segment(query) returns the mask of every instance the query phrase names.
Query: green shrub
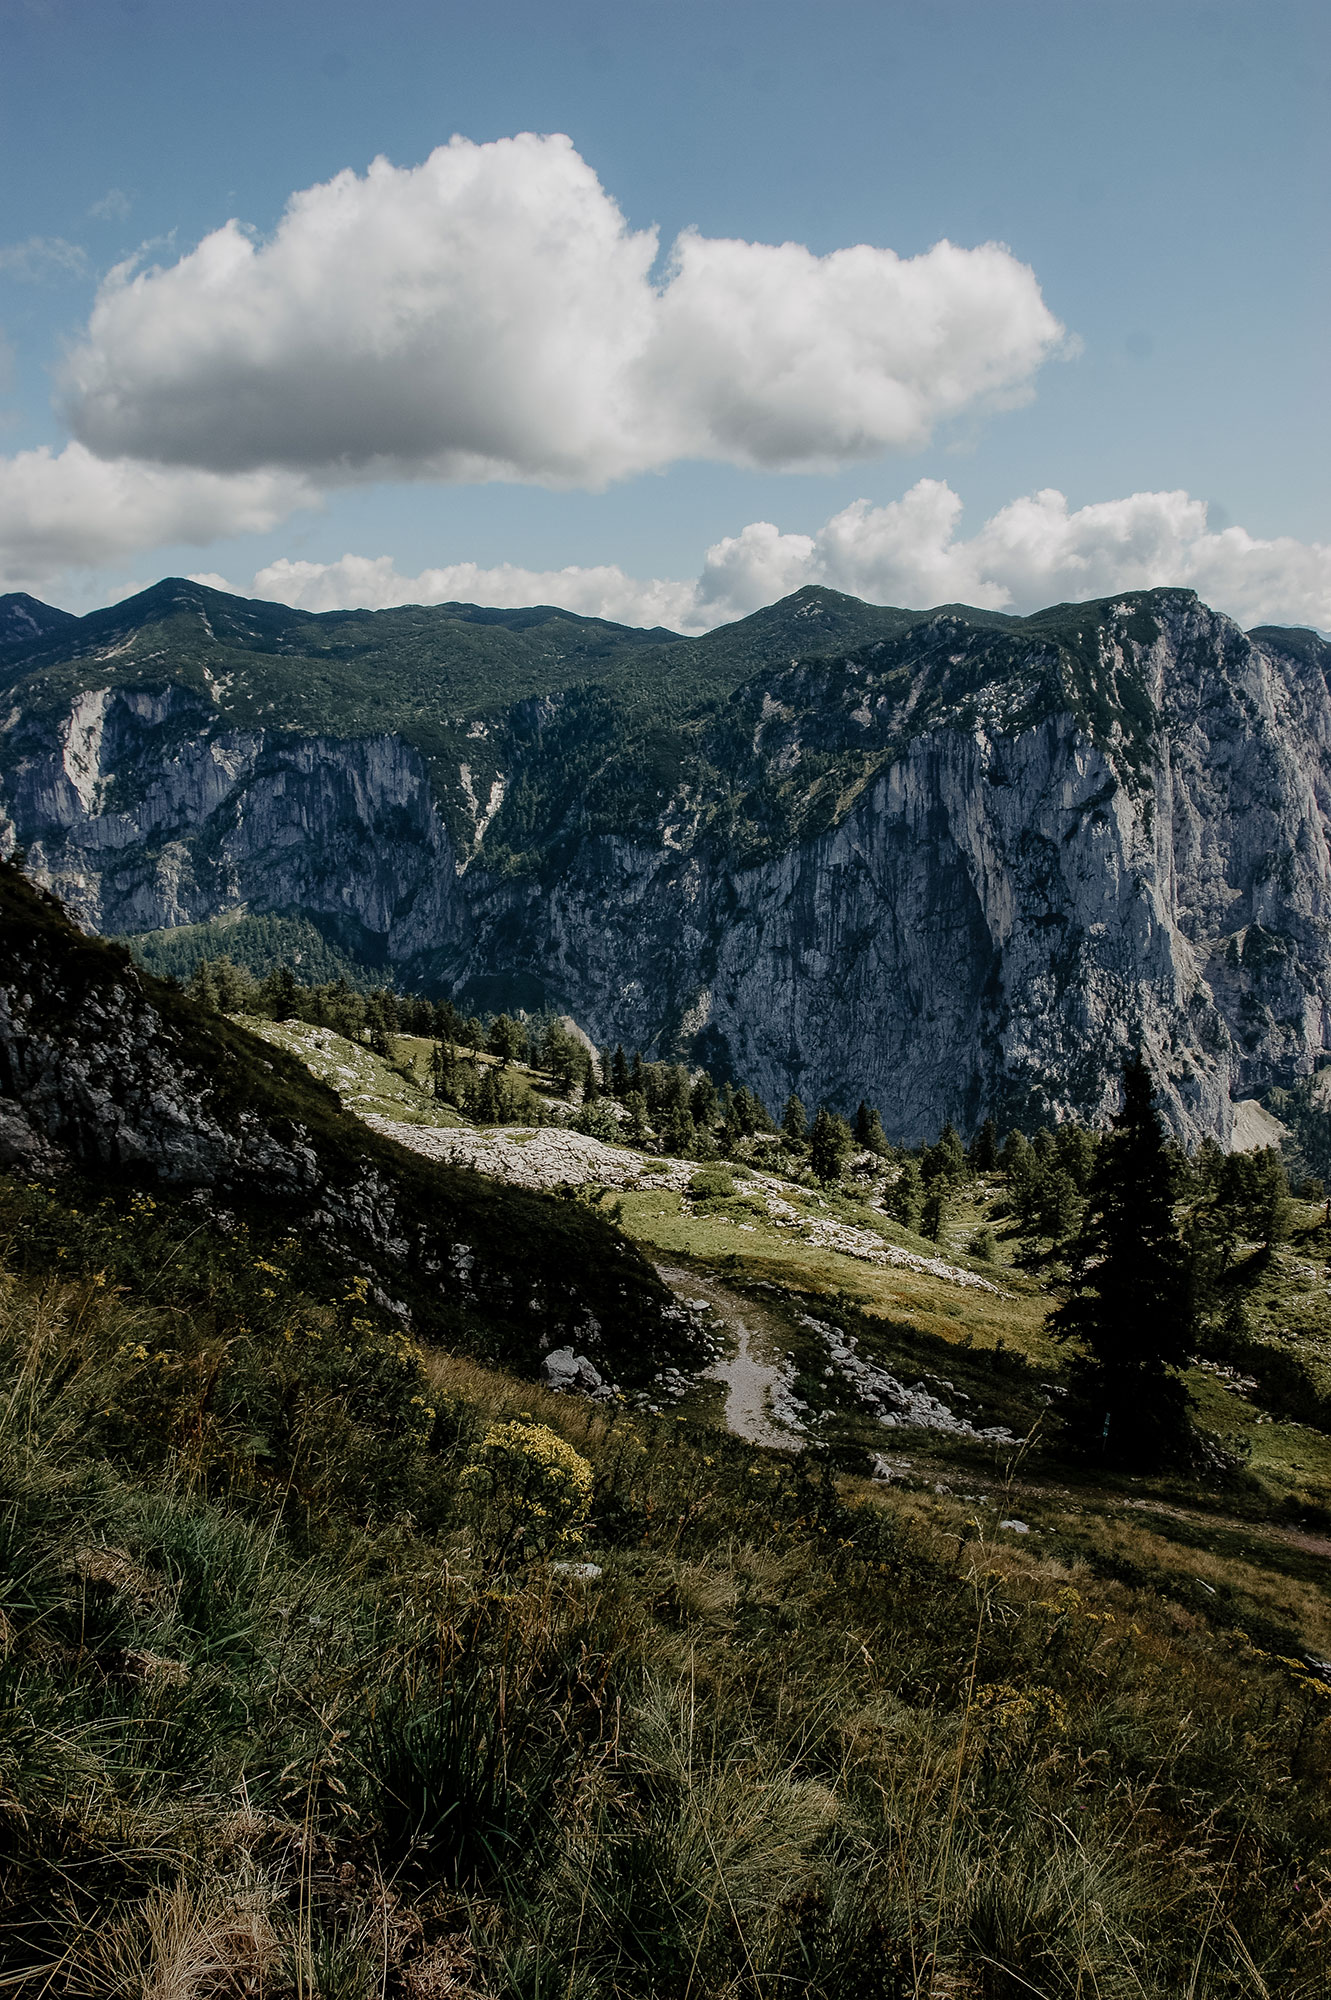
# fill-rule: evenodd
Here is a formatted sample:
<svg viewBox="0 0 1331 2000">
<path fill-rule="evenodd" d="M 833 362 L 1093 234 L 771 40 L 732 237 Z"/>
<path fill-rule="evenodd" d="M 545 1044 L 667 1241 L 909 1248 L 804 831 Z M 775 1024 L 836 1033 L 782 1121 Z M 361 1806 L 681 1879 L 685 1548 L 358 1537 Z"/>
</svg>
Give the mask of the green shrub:
<svg viewBox="0 0 1331 2000">
<path fill-rule="evenodd" d="M 554 1431 L 538 1423 L 520 1420 L 493 1425 L 478 1446 L 473 1447 L 460 1481 L 463 1492 L 474 1504 L 490 1558 L 499 1569 L 531 1557 L 573 1550 L 579 1545 L 591 1506 L 593 1478 L 591 1465 Z"/>
</svg>

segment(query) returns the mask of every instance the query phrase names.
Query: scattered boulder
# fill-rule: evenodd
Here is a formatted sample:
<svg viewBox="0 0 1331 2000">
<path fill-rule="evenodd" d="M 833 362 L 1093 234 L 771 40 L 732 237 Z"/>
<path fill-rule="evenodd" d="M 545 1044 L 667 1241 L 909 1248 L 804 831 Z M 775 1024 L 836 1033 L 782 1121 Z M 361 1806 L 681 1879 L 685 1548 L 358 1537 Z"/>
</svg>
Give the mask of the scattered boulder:
<svg viewBox="0 0 1331 2000">
<path fill-rule="evenodd" d="M 575 1391 L 593 1393 L 603 1388 L 603 1377 L 586 1356 L 576 1354 L 571 1347 L 567 1346 L 552 1351 L 544 1357 L 542 1366 L 547 1386 L 556 1392 Z"/>
</svg>

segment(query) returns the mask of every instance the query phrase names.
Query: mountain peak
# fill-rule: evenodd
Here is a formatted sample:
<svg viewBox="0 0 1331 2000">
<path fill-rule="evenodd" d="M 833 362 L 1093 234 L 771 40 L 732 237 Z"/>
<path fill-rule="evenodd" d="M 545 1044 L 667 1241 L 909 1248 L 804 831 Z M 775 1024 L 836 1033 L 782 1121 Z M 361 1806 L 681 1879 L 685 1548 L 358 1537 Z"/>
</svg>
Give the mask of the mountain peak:
<svg viewBox="0 0 1331 2000">
<path fill-rule="evenodd" d="M 24 592 L 0 593 L 0 645 L 32 645 L 78 622 L 74 615 L 35 598 Z"/>
</svg>

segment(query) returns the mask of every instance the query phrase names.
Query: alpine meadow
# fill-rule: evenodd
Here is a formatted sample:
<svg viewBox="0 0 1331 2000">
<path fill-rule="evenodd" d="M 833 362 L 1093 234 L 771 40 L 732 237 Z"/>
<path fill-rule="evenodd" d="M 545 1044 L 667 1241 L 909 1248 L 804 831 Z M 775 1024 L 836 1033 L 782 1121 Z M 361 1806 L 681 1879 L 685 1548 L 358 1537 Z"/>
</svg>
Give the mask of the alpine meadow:
<svg viewBox="0 0 1331 2000">
<path fill-rule="evenodd" d="M 1323 276 L 1331 16 L 1312 3 L 1022 0 L 675 0 L 670 8 L 533 0 L 234 1 L 226 10 L 15 0 L 0 32 L 0 2000 L 1331 2000 L 1331 564 Z"/>
</svg>

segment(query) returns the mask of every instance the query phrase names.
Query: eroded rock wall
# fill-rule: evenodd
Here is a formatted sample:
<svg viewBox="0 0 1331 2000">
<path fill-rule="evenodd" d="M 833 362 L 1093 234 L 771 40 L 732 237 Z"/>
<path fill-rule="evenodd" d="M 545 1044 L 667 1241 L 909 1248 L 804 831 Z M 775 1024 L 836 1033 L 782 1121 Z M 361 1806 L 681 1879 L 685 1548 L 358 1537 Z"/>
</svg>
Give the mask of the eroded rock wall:
<svg viewBox="0 0 1331 2000">
<path fill-rule="evenodd" d="M 33 867 L 93 926 L 122 933 L 199 920 L 239 908 L 308 910 L 406 979 L 566 1007 L 600 1040 L 703 1056 L 779 1101 L 789 1089 L 851 1109 L 862 1093 L 880 1106 L 889 1133 L 912 1140 L 955 1122 L 1106 1113 L 1125 1050 L 1143 1041 L 1181 1134 L 1230 1137 L 1231 1098 L 1308 1073 L 1331 1039 L 1331 704 L 1317 664 L 1252 640 L 1184 593 L 1174 594 L 1141 645 L 1109 629 L 1105 674 L 1124 651 L 1153 709 L 1150 757 L 1134 761 L 1070 711 L 1009 727 L 998 705 L 904 740 L 831 828 L 748 865 L 696 825 L 689 800 L 671 799 L 654 826 L 563 841 L 558 863 L 527 874 L 486 870 L 484 835 L 461 857 L 447 834 L 421 753 L 389 735 L 346 741 L 238 730 L 192 693 L 89 689 L 73 705 L 56 742 L 16 741 L 4 780 L 7 816 Z M 799 758 L 797 716 L 774 755 Z"/>
</svg>

